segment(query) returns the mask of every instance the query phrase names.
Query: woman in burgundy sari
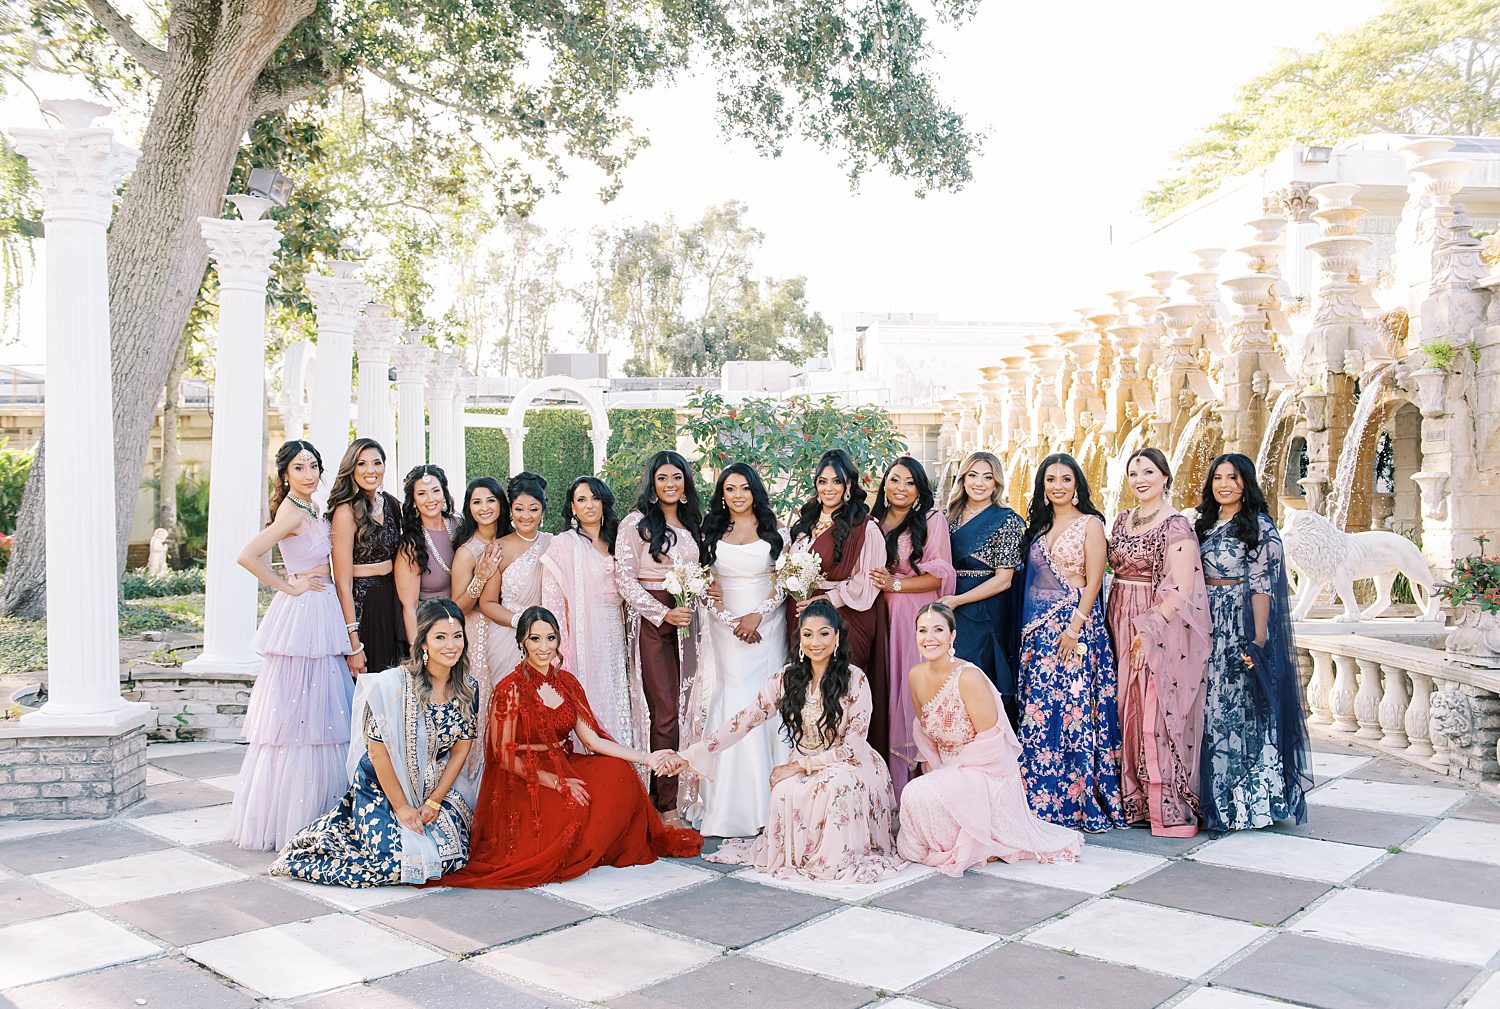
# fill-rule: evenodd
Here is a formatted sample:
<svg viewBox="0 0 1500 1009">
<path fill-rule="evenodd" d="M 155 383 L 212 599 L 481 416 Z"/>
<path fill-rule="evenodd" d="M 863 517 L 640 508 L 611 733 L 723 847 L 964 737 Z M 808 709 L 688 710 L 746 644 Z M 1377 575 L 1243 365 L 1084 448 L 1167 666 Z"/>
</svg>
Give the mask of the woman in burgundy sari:
<svg viewBox="0 0 1500 1009">
<path fill-rule="evenodd" d="M 489 708 L 485 769 L 476 806 L 469 861 L 464 870 L 442 877 L 441 885 L 477 888 L 525 888 L 572 879 L 599 865 L 622 867 L 651 863 L 659 857 L 691 857 L 701 852 L 702 838 L 695 830 L 667 828 L 651 803 L 632 763 L 666 771 L 676 760 L 671 751 L 643 752 L 616 744 L 599 725 L 576 678 L 555 664 L 560 640 L 557 617 L 541 606 L 530 607 L 518 617 L 516 634 L 525 659 L 496 686 Z M 590 753 L 575 754 L 570 737 L 575 735 Z"/>
<path fill-rule="evenodd" d="M 878 605 L 881 593 L 870 573 L 885 566 L 886 542 L 872 516 L 852 458 L 843 449 L 833 449 L 822 455 L 814 475 L 814 493 L 802 507 L 790 530 L 792 549 L 816 553 L 821 559 L 823 578 L 820 594 L 812 598 L 827 598 L 837 609 L 842 619 L 850 663 L 865 672 L 873 696 L 873 712 L 867 738 L 871 746 L 889 763 L 889 686 L 885 661 L 886 628 L 884 607 Z M 789 637 L 794 635 L 804 603 L 788 615 Z M 793 655 L 800 644 L 794 638 L 790 643 Z"/>
</svg>

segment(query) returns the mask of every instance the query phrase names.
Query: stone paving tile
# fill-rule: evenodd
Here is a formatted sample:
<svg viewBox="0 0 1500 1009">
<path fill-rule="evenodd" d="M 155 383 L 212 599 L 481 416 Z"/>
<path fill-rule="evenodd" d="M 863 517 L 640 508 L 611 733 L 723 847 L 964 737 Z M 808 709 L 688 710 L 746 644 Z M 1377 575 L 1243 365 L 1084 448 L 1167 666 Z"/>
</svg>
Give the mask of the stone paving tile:
<svg viewBox="0 0 1500 1009">
<path fill-rule="evenodd" d="M 1295 932 L 1392 951 L 1482 966 L 1500 951 L 1500 911 L 1371 890 L 1349 889 L 1338 892 L 1289 927 Z"/>
<path fill-rule="evenodd" d="M 994 937 L 879 909 L 855 906 L 753 948 L 747 955 L 811 973 L 817 973 L 854 984 L 895 991 L 904 990 L 995 943 Z"/>
<path fill-rule="evenodd" d="M 19 838 L 61 833 L 66 831 L 99 826 L 101 822 L 97 819 L 75 820 L 33 820 L 9 819 L 0 821 L 0 842 L 11 841 Z"/>
<path fill-rule="evenodd" d="M 1346 777 L 1334 781 L 1308 794 L 1309 809 L 1309 818 L 1314 817 L 1320 809 L 1331 806 L 1405 815 L 1439 816 L 1465 797 L 1464 792 L 1447 787 L 1376 781 Z"/>
<path fill-rule="evenodd" d="M 762 886 L 738 879 L 720 878 L 708 884 L 665 896 L 621 911 L 617 917 L 731 948 L 741 948 L 842 906 L 839 902 L 801 893 Z"/>
<path fill-rule="evenodd" d="M 114 967 L 86 974 L 11 990 L 0 1000 L 0 1005 L 20 1009 L 119 1009 L 140 1005 L 173 1009 L 254 1009 L 258 1003 L 253 997 L 232 987 L 199 966 L 183 959 L 172 958 Z"/>
<path fill-rule="evenodd" d="M 1465 1005 L 1465 1009 L 1500 1009 L 1500 973 L 1493 975 L 1471 994 Z"/>
<path fill-rule="evenodd" d="M 443 960 L 441 955 L 400 938 L 368 922 L 346 915 L 329 915 L 320 918 L 257 930 L 185 947 L 181 952 L 242 986 L 274 999 L 290 999 L 323 992 Z"/>
<path fill-rule="evenodd" d="M 1328 884 L 1184 860 L 1177 862 L 1113 894 L 1121 898 L 1262 924 L 1278 924 L 1307 906 L 1330 889 Z"/>
<path fill-rule="evenodd" d="M 1421 854 L 1486 863 L 1500 868 L 1500 825 L 1474 820 L 1458 820 L 1450 819 L 1437 824 L 1434 829 L 1410 845 L 1407 850 Z"/>
<path fill-rule="evenodd" d="M 922 1000 L 962 1009 L 1060 1009 L 1064 1007 L 1087 1007 L 1091 1009 L 1152 1009 L 1183 988 L 1182 981 L 1021 943 L 1007 943 L 938 979 L 916 988 L 913 994 Z"/>
<path fill-rule="evenodd" d="M 1013 934 L 1058 914 L 1087 898 L 1078 892 L 975 873 L 956 878 L 938 875 L 876 899 L 875 906 L 961 926 L 1004 935 Z"/>
<path fill-rule="evenodd" d="M 127 820 L 149 815 L 230 803 L 233 796 L 221 789 L 189 779 L 181 781 L 146 787 L 146 799 L 131 806 L 123 815 Z"/>
<path fill-rule="evenodd" d="M 1241 922 L 1126 900 L 1106 899 L 1087 906 L 1026 936 L 1025 942 L 1185 978 L 1196 978 L 1262 937 L 1266 930 Z"/>
<path fill-rule="evenodd" d="M 662 859 L 648 865 L 625 868 L 603 867 L 594 869 L 577 878 L 560 883 L 548 884 L 539 888 L 544 892 L 599 911 L 609 912 L 628 905 L 704 884 L 721 877 L 717 874 L 701 871 L 678 864 L 676 860 Z"/>
<path fill-rule="evenodd" d="M 243 849 L 227 841 L 218 841 L 213 843 L 192 846 L 188 850 L 233 866 L 253 875 L 264 875 L 279 854 L 273 851 L 257 851 Z"/>
<path fill-rule="evenodd" d="M 1360 878 L 1355 885 L 1364 888 L 1500 910 L 1500 867 L 1478 862 L 1469 862 L 1408 852 L 1404 852 L 1391 858 Z"/>
<path fill-rule="evenodd" d="M 327 913 L 327 906 L 261 879 L 249 879 L 201 890 L 151 898 L 113 906 L 108 913 L 174 946 L 182 946 L 300 920 L 315 918 Z"/>
<path fill-rule="evenodd" d="M 1443 1009 L 1475 976 L 1475 968 L 1284 933 L 1218 975 L 1214 983 L 1326 1009 Z"/>
<path fill-rule="evenodd" d="M 421 967 L 390 977 L 349 987 L 333 993 L 297 1003 L 298 1009 L 414 1009 L 428 1006 L 455 1009 L 549 1009 L 556 1006 L 556 1000 L 546 1000 L 511 987 L 479 970 L 453 962 L 444 962 Z"/>
<path fill-rule="evenodd" d="M 799 1009 L 852 1009 L 869 1004 L 877 993 L 872 989 L 801 973 L 744 957 L 721 957 L 701 968 L 615 999 L 608 1003 L 614 1009 L 783 1009 L 792 1004 Z"/>
<path fill-rule="evenodd" d="M 653 931 L 608 918 L 595 918 L 581 924 L 517 943 L 473 958 L 469 963 L 542 989 L 584 1001 L 605 1001 L 705 964 L 721 955 L 715 948 L 668 937 Z"/>
<path fill-rule="evenodd" d="M 1143 853 L 1167 858 L 1181 855 L 1211 840 L 1211 836 L 1205 832 L 1189 838 L 1160 837 L 1153 835 L 1145 826 L 1128 829 L 1119 829 L 1087 835 L 1084 850 L 1100 846 Z"/>
<path fill-rule="evenodd" d="M 88 828 L 10 841 L 0 844 L 0 864 L 20 873 L 29 874 L 72 868 L 106 860 L 166 849 L 169 842 L 120 823 L 106 823 Z"/>
<path fill-rule="evenodd" d="M 1105 893 L 1117 886 L 1156 870 L 1167 864 L 1164 858 L 1142 853 L 1095 846 L 1086 843 L 1078 861 L 1072 862 L 1060 861 L 1051 863 L 1019 862 L 1011 864 L 996 862 L 977 867 L 975 871 L 989 875 L 1095 894 Z"/>
<path fill-rule="evenodd" d="M 23 879 L 0 880 L 0 926 L 8 925 L 76 910 L 74 906 L 65 901 L 52 892 Z"/>
<path fill-rule="evenodd" d="M 1371 847 L 1257 831 L 1243 831 L 1227 835 L 1193 852 L 1188 858 L 1210 864 L 1331 883 L 1342 882 L 1385 856 L 1385 852 Z"/>
<path fill-rule="evenodd" d="M 1372 759 L 1369 755 L 1352 753 L 1327 753 L 1314 751 L 1311 760 L 1311 769 L 1314 775 L 1320 782 L 1341 776 L 1370 763 Z"/>
<path fill-rule="evenodd" d="M 1428 818 L 1329 806 L 1317 807 L 1307 823 L 1298 825 L 1282 821 L 1264 832 L 1377 847 L 1399 846 L 1434 821 Z"/>
<path fill-rule="evenodd" d="M 517 939 L 576 923 L 591 916 L 591 912 L 533 891 L 521 890 L 475 890 L 454 888 L 433 893 L 420 900 L 393 903 L 365 911 L 362 916 L 382 923 L 424 942 L 455 954 L 471 953 Z"/>
<path fill-rule="evenodd" d="M 227 748 L 181 755 L 162 755 L 148 758 L 151 765 L 186 778 L 203 779 L 239 773 L 248 746 L 234 745 Z"/>
<path fill-rule="evenodd" d="M 208 887 L 245 878 L 242 873 L 179 849 L 145 853 L 37 875 L 32 878 L 81 902 L 99 907 Z"/>
<path fill-rule="evenodd" d="M 1198 989 L 1176 1004 L 1175 1009 L 1285 1009 L 1287 1003 L 1217 987 Z"/>
<path fill-rule="evenodd" d="M 801 878 L 781 878 L 762 873 L 752 868 L 741 868 L 734 874 L 735 878 L 765 886 L 800 892 L 848 903 L 861 903 L 882 894 L 936 874 L 934 869 L 918 865 L 907 865 L 896 874 L 886 879 L 867 883 L 845 883 L 818 881 Z"/>
<path fill-rule="evenodd" d="M 362 888 L 352 888 L 274 876 L 275 884 L 327 904 L 341 911 L 358 912 L 380 906 L 429 897 L 438 891 L 421 889 L 409 886 L 389 886 Z"/>
<path fill-rule="evenodd" d="M 1436 773 L 1423 767 L 1392 759 L 1375 759 L 1348 773 L 1349 778 L 1404 784 L 1414 784 L 1438 788 L 1463 789 L 1462 783 L 1449 776 Z"/>
<path fill-rule="evenodd" d="M 710 862 L 700 856 L 677 860 L 679 864 L 691 866 L 724 874 L 728 874 L 739 871 L 743 867 L 738 865 Z M 702 851 L 706 854 L 717 850 L 723 839 L 714 837 L 705 837 Z"/>
<path fill-rule="evenodd" d="M 1470 795 L 1465 801 L 1452 809 L 1449 815 L 1458 818 L 1500 823 L 1500 802 L 1481 795 Z"/>
<path fill-rule="evenodd" d="M 231 806 L 224 804 L 149 815 L 134 819 L 131 825 L 181 845 L 205 844 L 223 840 L 228 835 L 230 826 Z"/>
<path fill-rule="evenodd" d="M 0 928 L 0 948 L 5 954 L 0 960 L 0 989 L 29 984 L 159 955 L 162 951 L 158 946 L 91 911 L 79 911 L 24 922 Z"/>
</svg>

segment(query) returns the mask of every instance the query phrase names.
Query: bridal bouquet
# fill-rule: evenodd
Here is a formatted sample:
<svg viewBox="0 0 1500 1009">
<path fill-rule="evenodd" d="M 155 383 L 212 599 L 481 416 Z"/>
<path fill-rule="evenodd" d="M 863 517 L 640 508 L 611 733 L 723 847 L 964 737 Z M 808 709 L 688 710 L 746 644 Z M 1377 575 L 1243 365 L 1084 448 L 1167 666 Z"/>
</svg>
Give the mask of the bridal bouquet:
<svg viewBox="0 0 1500 1009">
<path fill-rule="evenodd" d="M 695 606 L 703 600 L 712 581 L 711 569 L 706 565 L 676 558 L 662 579 L 663 588 L 672 595 L 677 605 L 685 607 Z M 680 627 L 679 634 L 685 636 L 688 632 L 688 627 Z"/>
<path fill-rule="evenodd" d="M 775 563 L 773 576 L 775 583 L 797 602 L 806 602 L 818 589 L 822 579 L 821 559 L 816 553 L 804 550 L 794 551 L 782 551 Z"/>
</svg>

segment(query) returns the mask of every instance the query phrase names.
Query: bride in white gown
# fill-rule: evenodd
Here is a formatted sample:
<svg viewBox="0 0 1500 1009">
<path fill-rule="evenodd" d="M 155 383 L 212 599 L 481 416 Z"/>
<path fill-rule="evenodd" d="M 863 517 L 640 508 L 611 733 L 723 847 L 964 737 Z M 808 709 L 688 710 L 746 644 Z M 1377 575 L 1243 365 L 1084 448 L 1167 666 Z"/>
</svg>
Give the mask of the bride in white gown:
<svg viewBox="0 0 1500 1009">
<path fill-rule="evenodd" d="M 703 524 L 704 560 L 711 564 L 716 591 L 700 642 L 700 665 L 684 720 L 682 746 L 686 747 L 754 701 L 767 680 L 788 662 L 784 596 L 771 582 L 775 557 L 790 544 L 779 529 L 762 481 L 751 466 L 735 462 L 721 473 Z M 765 827 L 772 769 L 791 759 L 779 717 L 772 717 L 732 748 L 720 753 L 714 779 L 684 780 L 681 797 L 685 817 L 704 835 L 726 837 L 752 836 Z"/>
</svg>

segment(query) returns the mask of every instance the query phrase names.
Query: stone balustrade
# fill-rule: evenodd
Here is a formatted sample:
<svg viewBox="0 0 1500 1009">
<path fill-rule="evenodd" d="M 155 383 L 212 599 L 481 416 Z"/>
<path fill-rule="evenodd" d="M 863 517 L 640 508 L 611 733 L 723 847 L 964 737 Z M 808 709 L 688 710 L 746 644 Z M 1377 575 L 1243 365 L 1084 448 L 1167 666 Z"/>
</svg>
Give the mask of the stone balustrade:
<svg viewBox="0 0 1500 1009">
<path fill-rule="evenodd" d="M 1500 671 L 1452 661 L 1443 650 L 1365 636 L 1297 633 L 1295 643 L 1304 680 L 1308 721 L 1326 731 L 1371 745 L 1419 765 L 1470 782 L 1500 783 L 1500 761 L 1496 758 L 1500 736 Z"/>
</svg>

